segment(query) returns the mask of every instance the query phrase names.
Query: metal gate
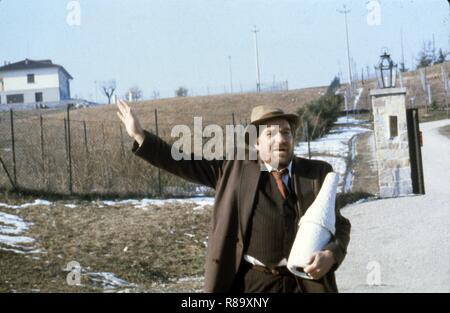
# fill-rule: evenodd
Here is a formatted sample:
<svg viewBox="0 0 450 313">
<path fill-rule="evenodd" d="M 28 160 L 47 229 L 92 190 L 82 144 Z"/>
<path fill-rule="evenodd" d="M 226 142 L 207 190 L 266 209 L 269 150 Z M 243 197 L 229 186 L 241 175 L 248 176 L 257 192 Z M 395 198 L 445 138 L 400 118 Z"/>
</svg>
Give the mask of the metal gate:
<svg viewBox="0 0 450 313">
<path fill-rule="evenodd" d="M 411 175 L 413 191 L 414 194 L 425 194 L 422 160 L 421 151 L 421 147 L 423 144 L 422 138 L 422 134 L 419 128 L 418 108 L 406 109 L 407 125 L 408 132 L 409 150 L 410 159 L 411 167 Z"/>
</svg>

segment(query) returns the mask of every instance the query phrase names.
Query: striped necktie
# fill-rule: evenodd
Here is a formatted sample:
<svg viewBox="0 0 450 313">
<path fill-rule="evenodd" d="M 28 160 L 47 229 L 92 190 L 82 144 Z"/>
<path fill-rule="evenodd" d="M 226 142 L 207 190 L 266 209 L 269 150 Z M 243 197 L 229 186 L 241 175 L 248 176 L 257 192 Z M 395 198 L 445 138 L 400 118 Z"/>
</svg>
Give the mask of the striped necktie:
<svg viewBox="0 0 450 313">
<path fill-rule="evenodd" d="M 283 181 L 282 178 L 284 175 L 288 174 L 288 169 L 286 168 L 281 171 L 275 171 L 275 170 L 271 172 L 272 175 L 275 179 L 276 184 L 281 194 L 283 199 L 286 199 L 288 192 L 286 186 Z"/>
</svg>

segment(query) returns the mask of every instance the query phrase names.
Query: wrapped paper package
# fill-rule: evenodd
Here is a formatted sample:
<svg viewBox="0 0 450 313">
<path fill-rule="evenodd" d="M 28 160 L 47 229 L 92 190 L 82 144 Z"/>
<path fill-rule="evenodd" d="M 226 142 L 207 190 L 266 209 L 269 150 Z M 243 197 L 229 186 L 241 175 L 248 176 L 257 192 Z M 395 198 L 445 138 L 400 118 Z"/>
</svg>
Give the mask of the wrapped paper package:
<svg viewBox="0 0 450 313">
<path fill-rule="evenodd" d="M 294 243 L 289 256 L 287 267 L 293 274 L 306 279 L 312 279 L 307 273 L 303 272 L 303 268 L 307 266 L 311 256 L 314 252 L 321 251 L 329 242 L 331 238 L 335 233 L 335 222 L 336 218 L 335 211 L 335 206 L 336 192 L 339 179 L 339 175 L 334 172 L 330 172 L 326 176 L 318 195 L 306 212 L 299 221 L 299 226 Z"/>
</svg>

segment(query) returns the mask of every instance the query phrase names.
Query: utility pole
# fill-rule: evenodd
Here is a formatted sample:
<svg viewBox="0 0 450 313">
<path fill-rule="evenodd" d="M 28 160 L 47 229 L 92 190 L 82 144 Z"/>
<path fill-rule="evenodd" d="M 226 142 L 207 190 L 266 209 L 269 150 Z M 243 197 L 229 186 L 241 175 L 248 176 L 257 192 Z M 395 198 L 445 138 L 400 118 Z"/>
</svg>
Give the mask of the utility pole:
<svg viewBox="0 0 450 313">
<path fill-rule="evenodd" d="M 256 61 L 256 65 L 257 83 L 257 92 L 259 92 L 261 91 L 260 72 L 259 57 L 258 44 L 258 39 L 257 35 L 259 31 L 256 27 L 256 24 L 252 32 L 255 34 L 255 47 Z"/>
<path fill-rule="evenodd" d="M 350 55 L 349 42 L 348 29 L 347 14 L 352 11 L 348 10 L 347 9 L 345 3 L 343 6 L 343 10 L 336 10 L 340 13 L 344 14 L 345 18 L 346 34 L 347 52 L 348 63 L 349 79 L 349 84 L 351 87 L 352 83 L 352 75 L 351 66 Z"/>
<path fill-rule="evenodd" d="M 95 87 L 95 102 L 98 103 L 98 91 L 97 93 L 98 89 L 97 82 L 96 80 L 94 81 Z"/>
<path fill-rule="evenodd" d="M 232 71 L 231 56 L 228 56 L 229 61 L 229 65 L 230 81 L 230 93 L 233 93 L 233 84 L 232 75 Z"/>
<path fill-rule="evenodd" d="M 404 54 L 403 37 L 403 32 L 401 28 L 401 48 L 402 60 L 401 67 L 400 71 L 403 72 L 405 72 L 405 65 Z"/>
<path fill-rule="evenodd" d="M 437 58 L 436 55 L 435 40 L 435 36 L 433 32 L 432 36 L 432 40 L 433 48 L 432 46 L 433 52 L 433 63 L 435 62 Z"/>
</svg>

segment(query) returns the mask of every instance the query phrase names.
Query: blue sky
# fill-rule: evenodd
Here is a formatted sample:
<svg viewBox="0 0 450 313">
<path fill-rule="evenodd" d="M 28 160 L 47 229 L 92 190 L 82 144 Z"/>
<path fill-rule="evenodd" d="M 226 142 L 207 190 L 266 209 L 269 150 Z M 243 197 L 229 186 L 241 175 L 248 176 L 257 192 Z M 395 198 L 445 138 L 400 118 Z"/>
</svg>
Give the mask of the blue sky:
<svg viewBox="0 0 450 313">
<path fill-rule="evenodd" d="M 253 25 L 257 25 L 261 68 L 261 81 L 266 82 L 288 80 L 290 89 L 328 84 L 337 72 L 342 71 L 344 80 L 348 79 L 344 16 L 336 11 L 345 3 L 351 11 L 348 17 L 351 54 L 359 72 L 368 65 L 372 71 L 383 47 L 387 47 L 395 61 L 401 61 L 400 31 L 403 30 L 406 67 L 411 67 L 412 58 L 416 56 L 424 41 L 435 39 L 436 47 L 449 50 L 449 8 L 446 0 L 380 0 L 380 25 L 369 25 L 367 4 L 377 0 L 257 0 L 79 0 L 80 10 L 80 25 L 68 25 L 67 15 L 75 12 L 66 8 L 71 0 L 0 0 L 0 61 L 16 62 L 27 57 L 31 59 L 50 59 L 66 68 L 74 78 L 71 85 L 72 95 L 95 100 L 95 83 L 116 78 L 119 96 L 130 87 L 137 84 L 142 90 L 145 98 L 150 98 L 156 89 L 162 97 L 171 96 L 177 87 L 183 85 L 199 94 L 229 90 L 229 56 L 231 56 L 234 90 L 247 89 L 255 85 L 256 79 Z M 105 101 L 98 90 L 98 100 Z"/>
</svg>

